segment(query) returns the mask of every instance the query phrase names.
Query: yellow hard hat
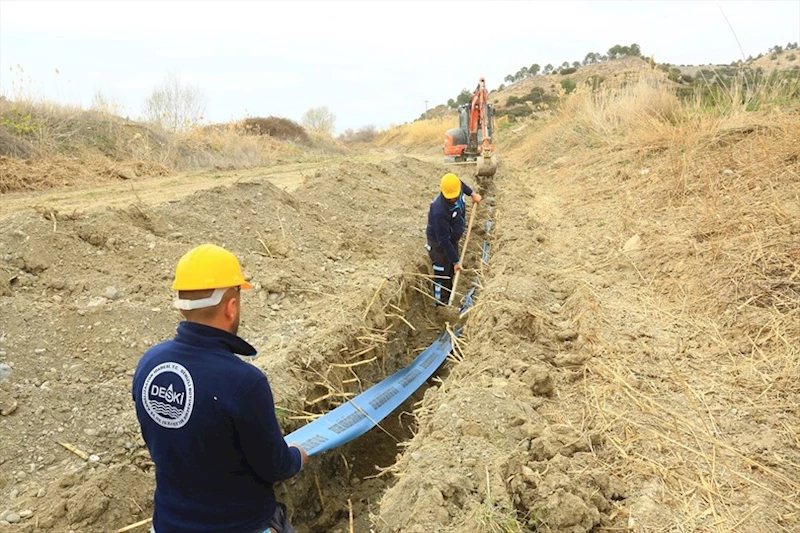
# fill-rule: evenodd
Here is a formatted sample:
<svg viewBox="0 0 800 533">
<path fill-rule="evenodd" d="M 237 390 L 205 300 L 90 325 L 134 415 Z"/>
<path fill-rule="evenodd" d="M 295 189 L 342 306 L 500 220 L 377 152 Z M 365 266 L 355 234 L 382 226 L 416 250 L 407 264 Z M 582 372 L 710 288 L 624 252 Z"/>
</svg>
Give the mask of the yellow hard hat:
<svg viewBox="0 0 800 533">
<path fill-rule="evenodd" d="M 446 199 L 451 199 L 456 198 L 461 194 L 462 188 L 460 179 L 454 173 L 446 173 L 441 179 L 440 187 L 443 195 Z"/>
<path fill-rule="evenodd" d="M 183 255 L 177 264 L 172 289 L 176 291 L 188 291 L 214 289 L 240 286 L 243 289 L 252 289 L 251 285 L 246 282 L 239 262 L 235 255 L 221 247 L 211 244 L 203 244 L 194 248 Z"/>
</svg>

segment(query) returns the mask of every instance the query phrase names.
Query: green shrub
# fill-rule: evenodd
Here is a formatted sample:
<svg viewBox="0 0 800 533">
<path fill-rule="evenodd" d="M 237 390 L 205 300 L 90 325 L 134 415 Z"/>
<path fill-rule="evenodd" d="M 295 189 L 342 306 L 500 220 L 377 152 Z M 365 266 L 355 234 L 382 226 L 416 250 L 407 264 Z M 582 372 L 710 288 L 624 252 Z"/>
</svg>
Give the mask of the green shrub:
<svg viewBox="0 0 800 533">
<path fill-rule="evenodd" d="M 576 87 L 576 85 L 574 81 L 570 78 L 565 78 L 565 79 L 561 81 L 561 86 L 568 94 L 574 91 Z"/>
</svg>

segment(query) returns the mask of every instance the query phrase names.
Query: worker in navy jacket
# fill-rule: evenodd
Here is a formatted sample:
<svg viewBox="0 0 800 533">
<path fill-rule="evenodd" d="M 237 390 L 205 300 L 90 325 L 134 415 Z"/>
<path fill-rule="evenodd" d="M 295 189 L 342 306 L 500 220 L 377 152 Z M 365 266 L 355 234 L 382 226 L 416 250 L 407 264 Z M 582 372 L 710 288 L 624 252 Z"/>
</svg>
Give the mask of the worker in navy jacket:
<svg viewBox="0 0 800 533">
<path fill-rule="evenodd" d="M 204 244 L 186 253 L 177 264 L 173 290 L 178 291 L 175 305 L 186 319 L 178 325 L 176 336 L 149 349 L 139 361 L 134 377 L 132 393 L 142 434 L 155 465 L 156 483 L 152 531 L 156 533 L 232 533 L 295 532 L 288 520 L 286 507 L 275 499 L 273 484 L 296 475 L 308 460 L 305 451 L 296 444 L 286 445 L 275 414 L 272 392 L 266 376 L 257 368 L 236 355 L 254 356 L 257 350 L 237 335 L 240 315 L 240 290 L 252 288 L 244 279 L 239 262 L 229 251 L 211 244 Z"/>
<path fill-rule="evenodd" d="M 449 301 L 454 273 L 461 270 L 460 257 L 458 249 L 458 244 L 464 232 L 466 223 L 464 195 L 470 196 L 474 203 L 480 203 L 481 195 L 464 183 L 454 174 L 447 173 L 440 180 L 440 193 L 430 205 L 426 230 L 427 242 L 426 248 L 431 259 L 434 278 L 433 288 L 436 305 L 446 305 Z"/>
</svg>

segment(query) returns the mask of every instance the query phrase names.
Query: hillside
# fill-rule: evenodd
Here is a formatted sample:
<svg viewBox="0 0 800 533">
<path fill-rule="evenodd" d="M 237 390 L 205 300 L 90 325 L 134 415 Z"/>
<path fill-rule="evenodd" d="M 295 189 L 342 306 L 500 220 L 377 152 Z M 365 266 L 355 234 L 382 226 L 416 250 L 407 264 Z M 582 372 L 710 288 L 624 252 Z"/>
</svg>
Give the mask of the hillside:
<svg viewBox="0 0 800 533">
<path fill-rule="evenodd" d="M 176 132 L 167 131 L 156 125 L 136 122 L 103 111 L 87 110 L 41 101 L 20 100 L 15 102 L 0 98 L 0 193 L 64 186 L 88 185 L 149 177 L 165 176 L 188 170 L 249 168 L 302 161 L 305 157 L 328 153 L 342 153 L 347 149 L 343 144 L 332 139 L 308 135 L 300 126 L 285 119 L 271 117 L 264 119 L 249 118 L 241 121 L 200 127 L 196 126 Z"/>
</svg>

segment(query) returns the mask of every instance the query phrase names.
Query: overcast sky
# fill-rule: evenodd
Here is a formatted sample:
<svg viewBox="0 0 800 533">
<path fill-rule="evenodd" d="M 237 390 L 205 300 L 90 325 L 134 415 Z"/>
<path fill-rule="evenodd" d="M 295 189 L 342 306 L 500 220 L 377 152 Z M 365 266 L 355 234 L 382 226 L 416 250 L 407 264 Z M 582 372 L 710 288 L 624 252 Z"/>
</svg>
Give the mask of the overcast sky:
<svg viewBox="0 0 800 533">
<path fill-rule="evenodd" d="M 580 60 L 590 51 L 605 52 L 611 45 L 636 43 L 659 62 L 678 64 L 728 63 L 742 57 L 723 10 L 747 55 L 756 55 L 774 45 L 800 41 L 800 0 L 771 1 L 667 1 L 579 2 L 421 1 L 293 2 L 261 1 L 236 2 L 164 1 L 34 1 L 0 0 L 0 92 L 10 97 L 21 82 L 28 94 L 88 107 L 97 91 L 118 102 L 129 117 L 139 117 L 144 100 L 171 70 L 177 72 L 185 83 L 198 85 L 208 98 L 206 120 L 223 121 L 249 116 L 279 115 L 299 121 L 308 108 L 326 105 L 337 115 L 337 132 L 373 123 L 380 128 L 414 119 L 425 110 L 425 99 L 431 107 L 457 95 L 461 88 L 473 89 L 479 76 L 485 76 L 490 89 L 498 86 L 506 75 L 525 65 Z M 16 64 L 25 69 L 24 79 L 15 70 Z"/>
</svg>

